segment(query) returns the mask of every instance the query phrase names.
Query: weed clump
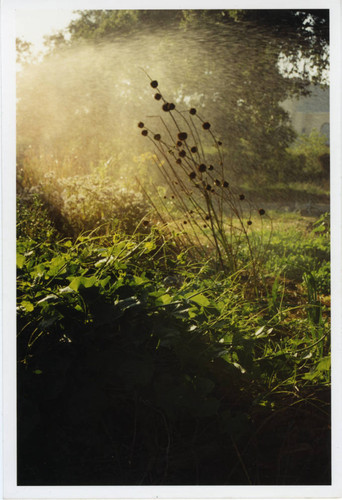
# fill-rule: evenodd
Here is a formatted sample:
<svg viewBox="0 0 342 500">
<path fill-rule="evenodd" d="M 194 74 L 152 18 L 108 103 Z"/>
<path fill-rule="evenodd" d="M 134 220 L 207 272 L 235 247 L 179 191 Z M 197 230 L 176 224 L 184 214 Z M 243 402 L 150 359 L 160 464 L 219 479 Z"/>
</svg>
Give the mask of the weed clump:
<svg viewBox="0 0 342 500">
<path fill-rule="evenodd" d="M 184 239 L 199 250 L 202 255 L 214 252 L 219 268 L 225 272 L 235 272 L 242 266 L 249 268 L 250 275 L 256 277 L 265 255 L 265 244 L 259 237 L 257 241 L 250 237 L 250 228 L 253 217 L 266 215 L 264 208 L 257 211 L 247 199 L 245 195 L 238 192 L 227 179 L 230 173 L 230 164 L 224 160 L 221 141 L 215 136 L 211 123 L 200 116 L 194 107 L 187 110 L 177 110 L 158 89 L 158 99 L 165 101 L 161 108 L 168 113 L 167 120 L 157 116 L 151 117 L 154 121 L 153 130 L 161 122 L 164 134 L 159 130 L 154 130 L 149 138 L 153 145 L 156 153 L 154 161 L 174 203 L 172 211 L 162 202 L 162 198 L 155 198 L 154 192 L 146 193 L 151 198 L 158 212 L 165 211 L 171 219 L 176 229 L 181 230 L 181 221 L 189 210 L 193 210 L 194 216 L 189 222 L 187 232 L 183 231 Z M 249 254 L 248 262 L 241 262 L 241 246 L 246 246 Z M 151 80 L 151 87 L 159 85 L 155 80 Z M 211 231 L 204 231 L 208 226 Z M 160 142 L 161 136 L 166 138 Z"/>
</svg>

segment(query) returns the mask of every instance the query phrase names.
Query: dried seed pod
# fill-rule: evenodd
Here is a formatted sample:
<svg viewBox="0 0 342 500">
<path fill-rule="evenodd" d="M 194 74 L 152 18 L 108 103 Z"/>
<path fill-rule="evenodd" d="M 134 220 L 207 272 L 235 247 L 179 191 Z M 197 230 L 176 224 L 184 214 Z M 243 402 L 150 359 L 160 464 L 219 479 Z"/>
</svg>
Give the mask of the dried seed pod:
<svg viewBox="0 0 342 500">
<path fill-rule="evenodd" d="M 176 161 L 177 164 L 181 164 L 182 162 L 182 161 L 179 157 Z"/>
<path fill-rule="evenodd" d="M 202 125 L 203 129 L 208 130 L 210 127 L 211 126 L 209 122 L 204 122 Z"/>
<path fill-rule="evenodd" d="M 180 141 L 184 141 L 186 140 L 188 136 L 186 132 L 180 132 L 179 134 L 178 132 L 178 137 Z"/>
<path fill-rule="evenodd" d="M 220 147 L 222 144 L 222 142 L 221 141 L 217 141 L 217 143 Z"/>
<path fill-rule="evenodd" d="M 239 198 L 241 201 L 245 199 L 245 197 L 242 193 L 241 195 L 240 193 Z"/>
<path fill-rule="evenodd" d="M 150 84 L 152 88 L 157 88 L 158 86 L 158 81 L 154 80 L 150 82 Z"/>
<path fill-rule="evenodd" d="M 195 146 L 191 148 L 191 152 L 193 153 L 197 153 L 198 150 L 196 146 Z"/>
<path fill-rule="evenodd" d="M 161 135 L 159 134 L 155 134 L 154 137 L 155 140 L 158 141 L 161 139 Z"/>
<path fill-rule="evenodd" d="M 191 108 L 189 112 L 191 115 L 195 115 L 197 111 L 195 108 Z"/>
<path fill-rule="evenodd" d="M 214 169 L 213 165 L 210 165 L 208 168 L 208 170 L 212 171 Z"/>
<path fill-rule="evenodd" d="M 182 142 L 181 141 L 177 141 L 176 145 L 179 147 L 183 146 L 182 145 Z"/>
<path fill-rule="evenodd" d="M 154 97 L 156 100 L 160 100 L 162 97 L 162 96 L 160 93 L 156 93 L 154 96 Z"/>
<path fill-rule="evenodd" d="M 196 178 L 196 174 L 193 170 L 189 175 L 190 179 L 192 179 Z"/>
<path fill-rule="evenodd" d="M 247 225 L 252 225 L 252 221 L 250 220 L 248 220 L 247 223 Z"/>
<path fill-rule="evenodd" d="M 210 184 L 207 184 L 206 186 L 206 190 L 211 191 L 212 188 Z"/>
<path fill-rule="evenodd" d="M 261 216 L 265 214 L 265 210 L 263 209 L 259 209 L 259 213 Z"/>
<path fill-rule="evenodd" d="M 164 103 L 162 107 L 163 111 L 168 112 L 166 111 L 170 111 L 170 104 L 168 103 Z"/>
<path fill-rule="evenodd" d="M 223 181 L 223 187 L 228 188 L 229 187 L 229 183 L 227 181 Z"/>
<path fill-rule="evenodd" d="M 220 180 L 219 179 L 215 179 L 215 184 L 216 186 L 220 186 L 221 184 Z"/>
<path fill-rule="evenodd" d="M 174 110 L 176 106 L 175 105 L 174 103 L 170 103 L 169 106 L 169 110 Z"/>
<path fill-rule="evenodd" d="M 147 136 L 148 135 L 148 131 L 145 129 L 141 132 L 143 136 Z"/>
<path fill-rule="evenodd" d="M 143 128 L 144 127 L 144 123 L 140 121 L 138 124 L 138 126 L 139 128 Z"/>
<path fill-rule="evenodd" d="M 206 166 L 205 164 L 200 164 L 198 168 L 199 171 L 201 172 L 205 172 L 207 167 Z"/>
<path fill-rule="evenodd" d="M 183 150 L 182 149 L 179 153 L 179 156 L 184 158 L 186 156 L 186 152 Z"/>
</svg>

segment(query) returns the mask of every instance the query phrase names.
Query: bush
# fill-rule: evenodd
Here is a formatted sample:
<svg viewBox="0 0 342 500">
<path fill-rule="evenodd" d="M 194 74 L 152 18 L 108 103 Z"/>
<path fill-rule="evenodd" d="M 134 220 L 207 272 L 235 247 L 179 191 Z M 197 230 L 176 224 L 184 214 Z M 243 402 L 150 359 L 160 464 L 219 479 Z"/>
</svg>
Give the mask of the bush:
<svg viewBox="0 0 342 500">
<path fill-rule="evenodd" d="M 40 179 L 38 184 L 26 190 L 26 195 L 35 195 L 47 209 L 52 219 L 60 232 L 70 236 L 78 236 L 81 232 L 96 230 L 97 234 L 109 234 L 114 231 L 119 230 L 132 234 L 142 220 L 150 213 L 150 207 L 141 193 L 126 188 L 114 182 L 106 176 L 102 176 L 95 173 L 89 175 L 60 178 L 54 173 L 50 172 Z"/>
<path fill-rule="evenodd" d="M 298 168 L 296 170 L 296 180 L 305 181 L 313 181 L 317 182 L 329 179 L 329 147 L 326 143 L 326 137 L 321 135 L 316 129 L 313 129 L 309 136 L 304 134 L 299 136 L 292 146 L 288 149 L 288 153 L 292 156 L 295 165 L 297 164 Z"/>
</svg>

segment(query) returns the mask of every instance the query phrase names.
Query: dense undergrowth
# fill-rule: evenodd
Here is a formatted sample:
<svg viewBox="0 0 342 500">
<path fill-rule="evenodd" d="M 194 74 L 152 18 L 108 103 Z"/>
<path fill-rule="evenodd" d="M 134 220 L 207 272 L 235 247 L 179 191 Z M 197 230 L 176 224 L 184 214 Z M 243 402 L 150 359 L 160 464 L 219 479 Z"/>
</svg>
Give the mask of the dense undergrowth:
<svg viewBox="0 0 342 500">
<path fill-rule="evenodd" d="M 110 224 L 110 230 L 66 234 L 74 215 L 72 211 L 62 233 L 57 230 L 45 199 L 32 193 L 18 197 L 18 228 L 17 251 L 18 287 L 17 329 L 18 337 L 18 485 L 123 484 L 140 485 L 153 484 L 330 484 L 330 440 L 329 273 L 329 229 L 327 216 L 284 232 L 282 218 L 273 228 L 265 266 L 259 277 L 257 293 L 242 270 L 229 275 L 216 271 L 210 258 L 194 259 L 179 236 L 145 218 L 138 205 L 136 212 L 136 230 L 126 232 Z"/>
</svg>

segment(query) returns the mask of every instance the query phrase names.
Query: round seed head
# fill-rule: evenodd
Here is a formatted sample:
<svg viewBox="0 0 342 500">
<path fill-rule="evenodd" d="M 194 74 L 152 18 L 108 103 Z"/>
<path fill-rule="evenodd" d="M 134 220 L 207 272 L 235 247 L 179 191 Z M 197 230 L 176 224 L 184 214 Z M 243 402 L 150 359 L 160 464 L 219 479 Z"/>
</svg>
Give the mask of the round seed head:
<svg viewBox="0 0 342 500">
<path fill-rule="evenodd" d="M 261 216 L 265 214 L 265 210 L 263 209 L 259 209 L 259 213 Z"/>
<path fill-rule="evenodd" d="M 223 187 L 228 188 L 229 187 L 229 183 L 226 181 L 223 182 Z"/>
<path fill-rule="evenodd" d="M 186 132 L 180 132 L 179 134 L 178 132 L 178 137 L 180 141 L 184 141 L 186 140 L 188 136 Z"/>
<path fill-rule="evenodd" d="M 186 152 L 183 150 L 182 149 L 179 153 L 180 158 L 181 157 L 185 157 L 186 156 Z"/>
<path fill-rule="evenodd" d="M 182 142 L 181 141 L 177 141 L 176 145 L 179 147 L 183 146 L 182 145 Z"/>
<path fill-rule="evenodd" d="M 208 170 L 212 171 L 214 169 L 213 165 L 210 165 L 208 168 Z"/>
<path fill-rule="evenodd" d="M 164 103 L 162 107 L 163 111 L 168 112 L 166 111 L 170 111 L 170 104 L 168 103 Z"/>
<path fill-rule="evenodd" d="M 205 219 L 208 220 L 210 220 L 210 216 L 208 215 L 206 215 Z"/>
<path fill-rule="evenodd" d="M 202 126 L 204 128 L 202 129 L 208 130 L 210 127 L 211 126 L 209 122 L 204 122 Z"/>
<path fill-rule="evenodd" d="M 198 150 L 196 146 L 195 146 L 191 148 L 191 152 L 194 153 L 196 153 Z"/>
<path fill-rule="evenodd" d="M 155 134 L 154 137 L 155 140 L 158 141 L 161 139 L 161 135 L 159 134 Z"/>
<path fill-rule="evenodd" d="M 158 86 L 158 81 L 154 80 L 150 82 L 150 84 L 152 88 L 157 88 Z"/>
<path fill-rule="evenodd" d="M 210 184 L 207 184 L 206 187 L 207 190 L 210 191 L 212 190 L 210 189 L 212 189 Z"/>
<path fill-rule="evenodd" d="M 201 172 L 205 172 L 206 170 L 206 166 L 205 164 L 201 164 L 200 166 L 199 164 L 198 170 Z"/>
<path fill-rule="evenodd" d="M 204 223 L 203 228 L 207 228 L 207 225 L 205 224 Z"/>
<path fill-rule="evenodd" d="M 147 220 L 146 219 L 143 223 L 144 226 L 148 226 L 149 225 L 149 221 Z"/>
<path fill-rule="evenodd" d="M 220 186 L 221 184 L 220 180 L 219 179 L 215 179 L 215 184 L 216 186 Z"/>
<path fill-rule="evenodd" d="M 196 174 L 193 170 L 189 175 L 190 179 L 192 179 L 196 178 Z"/>
<path fill-rule="evenodd" d="M 169 110 L 174 110 L 175 108 L 175 104 L 174 103 L 170 103 L 169 106 Z"/>
<path fill-rule="evenodd" d="M 139 128 L 143 128 L 144 127 L 144 123 L 140 121 L 138 124 L 138 126 Z"/>
<path fill-rule="evenodd" d="M 221 141 L 217 141 L 217 143 L 220 147 L 222 144 L 222 142 Z"/>
<path fill-rule="evenodd" d="M 252 225 L 252 221 L 250 220 L 248 220 L 247 223 L 247 225 Z"/>
<path fill-rule="evenodd" d="M 182 162 L 182 161 L 179 157 L 176 161 L 177 164 L 181 164 Z"/>
<path fill-rule="evenodd" d="M 156 100 L 160 100 L 162 97 L 162 96 L 160 93 L 156 93 L 154 96 L 154 97 Z"/>
<path fill-rule="evenodd" d="M 241 201 L 245 199 L 245 197 L 242 193 L 241 195 L 240 193 L 239 198 Z"/>
<path fill-rule="evenodd" d="M 148 131 L 145 129 L 141 132 L 143 136 L 147 136 L 148 135 Z"/>
<path fill-rule="evenodd" d="M 188 223 L 187 222 L 185 219 L 183 222 L 184 225 Z"/>
<path fill-rule="evenodd" d="M 191 115 L 195 115 L 197 111 L 195 108 L 191 108 L 189 112 L 190 112 Z"/>
</svg>

